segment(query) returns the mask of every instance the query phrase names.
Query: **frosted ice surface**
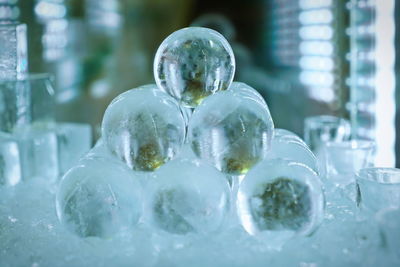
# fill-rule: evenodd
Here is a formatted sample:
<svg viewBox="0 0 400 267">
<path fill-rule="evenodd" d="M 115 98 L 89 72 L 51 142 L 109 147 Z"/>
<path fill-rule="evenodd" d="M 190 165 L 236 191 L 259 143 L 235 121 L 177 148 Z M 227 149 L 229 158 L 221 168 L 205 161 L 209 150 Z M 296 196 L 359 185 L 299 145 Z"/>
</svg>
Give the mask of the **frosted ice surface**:
<svg viewBox="0 0 400 267">
<path fill-rule="evenodd" d="M 165 231 L 175 234 L 186 234 L 192 232 L 203 234 L 214 232 L 220 229 L 227 214 L 229 207 L 229 199 L 230 193 L 228 184 L 225 176 L 212 167 L 197 160 L 189 159 L 177 159 L 168 163 L 155 172 L 147 187 L 149 198 L 149 207 L 145 208 L 150 211 L 150 220 L 153 225 Z"/>
<path fill-rule="evenodd" d="M 232 82 L 235 70 L 235 59 L 230 45 L 222 35 L 215 31 L 207 28 L 197 27 L 189 27 L 177 31 L 173 33 L 164 40 L 158 49 L 154 61 L 154 74 L 157 85 L 163 90 L 171 95 L 178 100 L 184 105 L 190 107 L 195 107 L 201 103 L 206 97 L 220 90 L 224 90 L 228 88 Z"/>
<path fill-rule="evenodd" d="M 12 135 L 5 133 L 0 132 L 0 185 L 5 185 L 12 186 L 18 184 L 22 179 L 22 174 L 20 162 L 20 153 L 18 145 L 18 140 L 13 137 Z"/>
<path fill-rule="evenodd" d="M 235 175 L 244 174 L 255 164 L 266 156 L 270 147 L 273 131 L 273 123 L 268 108 L 251 99 L 241 97 L 231 90 L 227 90 L 215 94 L 206 99 L 194 112 L 189 125 L 188 134 L 193 150 L 198 157 L 210 163 L 222 172 Z"/>
<path fill-rule="evenodd" d="M 7 80 L 16 79 L 26 74 L 28 65 L 27 58 L 27 28 L 25 24 L 18 24 L 8 23 L 6 24 L 0 24 L 0 80 Z"/>
<path fill-rule="evenodd" d="M 142 206 L 141 189 L 138 179 L 131 170 L 122 163 L 111 162 L 106 159 L 101 160 L 100 158 L 92 159 L 88 158 L 83 160 L 75 167 L 66 173 L 59 186 L 56 200 L 57 214 L 62 224 L 72 232 L 82 237 L 88 237 L 92 236 L 99 237 L 108 238 L 122 231 L 133 229 L 142 213 Z"/>
<path fill-rule="evenodd" d="M 102 136 L 110 151 L 125 162 L 131 169 L 142 171 L 153 171 L 174 157 L 180 150 L 185 138 L 185 120 L 178 104 L 173 98 L 160 90 L 154 85 L 149 85 L 127 91 L 114 99 L 107 109 L 103 118 L 102 127 Z"/>
<path fill-rule="evenodd" d="M 384 246 L 387 253 L 392 259 L 395 262 L 400 260 L 400 229 L 399 225 L 400 219 L 400 207 L 389 207 L 391 208 L 384 209 L 377 213 L 376 217 L 384 243 Z"/>
<path fill-rule="evenodd" d="M 57 133 L 58 149 L 58 157 L 60 172 L 60 174 L 64 174 L 67 170 L 74 166 L 82 156 L 89 151 L 92 145 L 92 133 L 90 124 L 66 123 L 57 123 L 56 129 Z"/>
<path fill-rule="evenodd" d="M 274 159 L 270 160 L 265 160 L 250 170 L 240 185 L 238 194 L 237 205 L 238 212 L 242 225 L 249 234 L 257 236 L 271 243 L 267 244 L 272 247 L 280 247 L 283 243 L 296 234 L 307 235 L 313 232 L 322 220 L 323 216 L 324 197 L 319 179 L 316 173 L 304 165 L 291 161 L 280 159 Z"/>
</svg>

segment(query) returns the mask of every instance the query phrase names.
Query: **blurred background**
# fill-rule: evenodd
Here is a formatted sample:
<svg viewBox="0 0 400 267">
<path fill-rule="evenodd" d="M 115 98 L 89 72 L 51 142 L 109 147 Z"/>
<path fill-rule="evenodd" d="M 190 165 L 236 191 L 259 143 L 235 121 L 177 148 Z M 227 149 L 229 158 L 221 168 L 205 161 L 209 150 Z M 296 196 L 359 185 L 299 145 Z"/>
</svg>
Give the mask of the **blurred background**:
<svg viewBox="0 0 400 267">
<path fill-rule="evenodd" d="M 302 135 L 305 118 L 312 115 L 328 114 L 351 119 L 353 137 L 376 140 L 377 146 L 377 164 L 381 166 L 400 166 L 400 143 L 396 141 L 396 134 L 399 130 L 400 120 L 395 117 L 400 97 L 398 87 L 398 60 L 400 53 L 399 30 L 400 6 L 395 0 L 354 0 L 348 1 L 318 0 L 95 0 L 0 0 L 0 20 L 14 20 L 28 24 L 29 60 L 29 72 L 50 72 L 53 76 L 57 99 L 57 120 L 91 123 L 97 130 L 106 107 L 115 96 L 126 90 L 148 83 L 154 83 L 152 68 L 155 52 L 162 40 L 175 30 L 192 25 L 212 28 L 223 34 L 233 47 L 237 63 L 235 80 L 247 83 L 259 91 L 268 102 L 276 127 L 288 129 Z"/>
</svg>

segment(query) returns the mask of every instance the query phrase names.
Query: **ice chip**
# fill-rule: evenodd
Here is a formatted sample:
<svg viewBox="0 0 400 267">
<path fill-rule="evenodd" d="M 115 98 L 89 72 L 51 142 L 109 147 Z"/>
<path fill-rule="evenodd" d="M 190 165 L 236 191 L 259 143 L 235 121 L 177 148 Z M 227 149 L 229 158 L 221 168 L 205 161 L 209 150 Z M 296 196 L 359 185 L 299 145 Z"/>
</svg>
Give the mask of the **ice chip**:
<svg viewBox="0 0 400 267">
<path fill-rule="evenodd" d="M 163 166 L 154 173 L 152 178 L 148 185 L 149 198 L 147 210 L 150 210 L 150 220 L 151 224 L 158 228 L 170 233 L 182 235 L 189 233 L 205 234 L 217 231 L 222 226 L 229 208 L 229 187 L 225 176 L 219 172 L 213 167 L 203 163 L 196 159 L 176 159 Z"/>
<path fill-rule="evenodd" d="M 237 200 L 237 211 L 242 224 L 245 230 L 250 234 L 258 237 L 268 243 L 269 246 L 273 248 L 282 246 L 287 240 L 296 235 L 310 235 L 322 221 L 323 215 L 324 200 L 320 180 L 315 172 L 303 164 L 281 159 L 274 159 L 272 160 L 265 160 L 250 170 L 240 185 Z"/>
<path fill-rule="evenodd" d="M 220 90 L 228 89 L 233 79 L 235 68 L 235 61 L 233 52 L 229 44 L 223 36 L 217 32 L 208 28 L 196 27 L 189 27 L 177 31 L 173 33 L 164 40 L 158 49 L 154 61 L 154 74 L 157 85 L 163 90 L 178 100 L 184 105 L 188 107 L 195 107 L 201 103 L 206 97 Z"/>
<path fill-rule="evenodd" d="M 185 121 L 180 108 L 176 100 L 160 90 L 154 85 L 149 85 L 127 91 L 114 99 L 107 109 L 104 116 L 102 124 L 102 136 L 110 151 L 127 164 L 131 169 L 142 171 L 153 171 L 174 157 L 180 150 L 185 138 Z"/>
<path fill-rule="evenodd" d="M 237 94 L 233 91 L 227 90 L 215 94 L 206 99 L 194 112 L 191 118 L 188 131 L 188 136 L 195 154 L 200 158 L 215 166 L 218 170 L 231 175 L 237 175 L 244 174 L 259 161 L 266 157 L 270 146 L 273 133 L 273 123 L 267 106 L 260 104 L 252 98 L 244 98 Z"/>
<path fill-rule="evenodd" d="M 93 159 L 89 158 L 81 161 L 78 165 L 67 172 L 60 183 L 56 197 L 56 202 L 57 214 L 60 221 L 67 229 L 81 237 L 92 237 L 90 236 L 105 238 L 111 237 L 116 234 L 133 228 L 137 223 L 142 213 L 142 198 L 140 185 L 137 178 L 131 170 L 122 163 L 99 158 Z"/>
</svg>

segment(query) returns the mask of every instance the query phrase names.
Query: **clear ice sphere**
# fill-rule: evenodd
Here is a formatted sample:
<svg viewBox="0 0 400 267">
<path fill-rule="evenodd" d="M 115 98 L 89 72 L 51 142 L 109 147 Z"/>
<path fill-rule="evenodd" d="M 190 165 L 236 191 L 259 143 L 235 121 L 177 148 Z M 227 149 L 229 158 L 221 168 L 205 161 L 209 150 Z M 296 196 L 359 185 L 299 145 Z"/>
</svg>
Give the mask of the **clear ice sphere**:
<svg viewBox="0 0 400 267">
<path fill-rule="evenodd" d="M 16 79 L 23 76 L 27 73 L 28 66 L 27 53 L 27 28 L 25 24 L 6 23 L 4 24 L 0 24 L 0 80 L 9 80 Z"/>
<path fill-rule="evenodd" d="M 122 163 L 99 158 L 93 159 L 87 158 L 66 173 L 59 185 L 56 196 L 56 208 L 59 221 L 70 231 L 81 237 L 95 237 L 108 238 L 128 230 L 133 229 L 139 220 L 142 213 L 142 196 L 141 189 L 138 179 L 133 172 Z"/>
<path fill-rule="evenodd" d="M 297 162 L 304 164 L 319 174 L 319 168 L 317 160 L 315 156 L 309 148 L 302 142 L 300 142 L 294 138 L 280 137 L 274 134 L 271 144 L 271 149 L 266 158 L 279 158 L 291 160 Z"/>
<path fill-rule="evenodd" d="M 215 166 L 218 170 L 231 175 L 239 175 L 244 174 L 254 165 L 267 156 L 273 134 L 273 122 L 269 112 L 268 107 L 260 104 L 252 98 L 244 98 L 239 94 L 232 90 L 228 90 L 219 92 L 207 98 L 200 106 L 195 109 L 190 121 L 188 131 L 188 137 L 194 152 L 198 157 Z"/>
<path fill-rule="evenodd" d="M 183 105 L 189 107 L 196 107 L 208 96 L 220 90 L 228 89 L 233 79 L 235 68 L 235 61 L 233 52 L 227 40 L 219 33 L 211 29 L 199 27 L 189 27 L 177 31 L 173 33 L 164 40 L 158 49 L 154 61 L 154 74 L 157 85 L 163 90 L 178 100 Z"/>
<path fill-rule="evenodd" d="M 18 184 L 22 179 L 22 174 L 20 158 L 20 154 L 18 144 L 18 140 L 13 137 L 12 135 L 5 133 L 0 132 L 0 185 L 12 186 Z"/>
<path fill-rule="evenodd" d="M 232 90 L 236 94 L 241 97 L 244 98 L 252 99 L 256 101 L 260 104 L 266 106 L 268 106 L 267 105 L 264 99 L 258 91 L 250 86 L 242 82 L 233 82 L 229 88 L 229 90 Z"/>
<path fill-rule="evenodd" d="M 305 236 L 311 234 L 321 222 L 323 217 L 324 199 L 321 184 L 319 178 L 315 172 L 303 164 L 283 159 L 274 159 L 263 161 L 250 170 L 240 185 L 237 200 L 237 211 L 242 225 L 247 232 L 265 241 L 270 248 L 279 248 L 288 240 L 297 235 Z"/>
<path fill-rule="evenodd" d="M 58 144 L 58 155 L 60 174 L 64 174 L 67 170 L 74 166 L 82 156 L 89 151 L 92 145 L 92 133 L 90 124 L 70 123 L 57 123 L 56 128 Z"/>
<path fill-rule="evenodd" d="M 102 137 L 112 153 L 125 162 L 130 168 L 140 171 L 153 171 L 174 157 L 180 150 L 184 142 L 186 129 L 185 120 L 177 101 L 165 93 L 158 89 L 156 85 L 148 85 L 133 89 L 128 91 L 120 95 L 111 102 L 104 115 L 102 125 Z"/>
<path fill-rule="evenodd" d="M 288 140 L 286 141 L 292 140 L 302 144 L 307 147 L 308 147 L 304 140 L 302 139 L 296 134 L 286 129 L 279 128 L 275 128 L 274 131 L 274 138 L 276 138 L 280 140 Z"/>
<path fill-rule="evenodd" d="M 51 183 L 56 181 L 59 173 L 58 148 L 57 132 L 52 124 L 32 124 L 20 129 L 15 132 L 15 136 L 18 140 L 23 174 L 23 179 L 41 178 L 47 180 Z"/>
<path fill-rule="evenodd" d="M 221 228 L 225 220 L 229 207 L 230 190 L 225 176 L 216 170 L 215 168 L 196 159 L 175 159 L 154 172 L 147 186 L 148 197 L 146 210 L 150 211 L 149 220 L 155 227 L 172 234 L 183 235 L 190 233 L 203 234 L 214 232 Z"/>
</svg>

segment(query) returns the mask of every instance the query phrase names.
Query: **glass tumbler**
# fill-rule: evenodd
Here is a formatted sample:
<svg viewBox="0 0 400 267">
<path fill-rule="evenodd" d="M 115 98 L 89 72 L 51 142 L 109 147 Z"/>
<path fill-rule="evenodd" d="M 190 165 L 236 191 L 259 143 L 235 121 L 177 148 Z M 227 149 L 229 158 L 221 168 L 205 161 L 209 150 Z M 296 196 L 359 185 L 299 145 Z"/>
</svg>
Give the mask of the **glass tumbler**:
<svg viewBox="0 0 400 267">
<path fill-rule="evenodd" d="M 391 207 L 400 207 L 400 169 L 394 168 L 364 168 L 359 171 L 356 176 L 358 193 L 357 202 L 361 208 L 375 213 L 383 209 Z"/>
<path fill-rule="evenodd" d="M 354 140 L 338 142 L 328 142 L 324 147 L 325 168 L 326 173 L 325 174 L 326 178 L 338 186 L 344 186 L 354 181 L 354 174 L 362 168 L 371 167 L 372 157 L 375 147 L 375 143 L 372 141 L 354 139 Z"/>
<path fill-rule="evenodd" d="M 308 145 L 312 151 L 317 152 L 321 145 L 329 141 L 333 141 L 337 142 L 347 140 L 350 138 L 350 124 L 348 120 L 333 116 L 324 115 L 320 116 L 314 116 L 305 118 L 304 133 L 304 137 L 305 141 Z"/>
</svg>

